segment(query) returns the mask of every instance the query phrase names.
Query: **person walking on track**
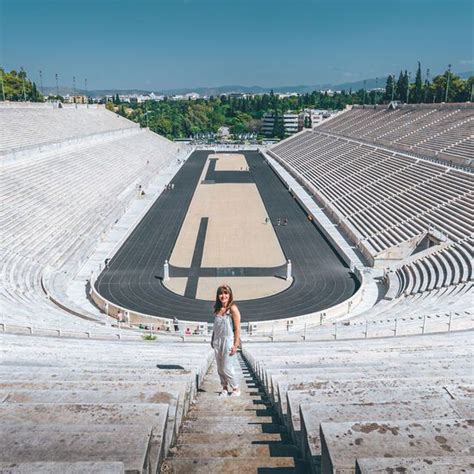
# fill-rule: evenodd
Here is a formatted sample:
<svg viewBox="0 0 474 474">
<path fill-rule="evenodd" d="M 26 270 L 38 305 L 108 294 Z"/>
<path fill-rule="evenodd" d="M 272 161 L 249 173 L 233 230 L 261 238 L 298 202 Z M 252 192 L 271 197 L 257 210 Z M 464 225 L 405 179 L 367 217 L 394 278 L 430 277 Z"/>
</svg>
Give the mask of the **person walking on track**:
<svg viewBox="0 0 474 474">
<path fill-rule="evenodd" d="M 229 286 L 224 284 L 218 287 L 214 307 L 214 327 L 212 335 L 211 344 L 215 352 L 218 373 L 222 387 L 219 397 L 223 398 L 228 396 L 237 397 L 241 394 L 235 373 L 234 364 L 236 359 L 235 355 L 240 342 L 240 322 L 241 318 L 239 310 L 233 299 L 233 293 Z"/>
</svg>

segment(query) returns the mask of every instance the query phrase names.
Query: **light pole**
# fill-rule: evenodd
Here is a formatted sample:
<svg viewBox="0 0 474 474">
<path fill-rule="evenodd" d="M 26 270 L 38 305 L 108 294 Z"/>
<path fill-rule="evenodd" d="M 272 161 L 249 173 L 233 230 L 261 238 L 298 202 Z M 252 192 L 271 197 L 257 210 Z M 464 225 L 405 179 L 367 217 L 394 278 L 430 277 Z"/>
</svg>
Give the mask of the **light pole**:
<svg viewBox="0 0 474 474">
<path fill-rule="evenodd" d="M 76 94 L 76 79 L 74 75 L 73 77 L 73 93 L 75 97 Z"/>
<path fill-rule="evenodd" d="M 363 81 L 364 88 L 363 101 L 363 105 L 365 105 L 366 93 L 366 80 Z"/>
<path fill-rule="evenodd" d="M 447 83 L 445 96 L 445 100 L 446 104 L 448 102 L 449 84 L 450 80 L 450 76 L 451 64 L 448 65 L 447 76 Z"/>
<path fill-rule="evenodd" d="M 55 76 L 56 86 L 56 95 L 58 99 L 59 96 L 59 88 L 58 75 L 56 72 Z"/>
<path fill-rule="evenodd" d="M 394 99 L 395 80 L 395 76 L 393 73 L 392 78 L 391 99 L 392 103 Z"/>
<path fill-rule="evenodd" d="M 85 91 L 86 101 L 87 105 L 89 103 L 88 94 L 87 78 L 84 79 Z"/>
</svg>

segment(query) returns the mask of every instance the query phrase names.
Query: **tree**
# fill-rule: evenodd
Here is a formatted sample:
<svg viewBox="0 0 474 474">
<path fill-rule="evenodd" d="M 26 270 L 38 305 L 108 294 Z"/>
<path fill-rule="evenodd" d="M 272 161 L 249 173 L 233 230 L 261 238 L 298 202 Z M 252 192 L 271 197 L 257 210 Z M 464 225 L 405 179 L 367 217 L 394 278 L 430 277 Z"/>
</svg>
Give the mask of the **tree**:
<svg viewBox="0 0 474 474">
<path fill-rule="evenodd" d="M 469 81 L 464 81 L 458 76 L 449 71 L 449 81 L 448 102 L 458 102 L 470 100 L 468 95 L 466 93 L 466 85 Z M 445 102 L 446 94 L 448 75 L 448 70 L 444 74 L 434 77 L 430 88 L 433 102 Z"/>
<path fill-rule="evenodd" d="M 395 77 L 394 75 L 389 75 L 387 78 L 385 89 L 384 100 L 387 102 L 397 98 L 396 88 Z"/>
<path fill-rule="evenodd" d="M 35 83 L 34 81 L 31 86 L 30 100 L 33 102 L 41 102 L 43 101 L 43 97 L 39 92 Z"/>
<path fill-rule="evenodd" d="M 418 66 L 416 74 L 414 90 L 414 99 L 416 103 L 421 103 L 423 100 L 423 86 L 421 72 L 421 65 L 419 60 L 418 62 Z"/>
<path fill-rule="evenodd" d="M 31 82 L 27 77 L 27 74 L 24 70 L 18 73 L 14 70 L 6 72 L 2 69 L 0 69 L 2 77 L 3 90 L 6 100 L 17 101 L 24 100 L 25 98 L 30 101 L 39 102 L 43 101 L 43 97 L 37 89 L 36 84 Z"/>
<path fill-rule="evenodd" d="M 276 115 L 273 131 L 274 137 L 285 138 L 285 133 L 282 112 L 288 110 L 298 113 L 307 108 L 342 109 L 349 104 L 361 104 L 364 96 L 364 89 L 357 91 L 347 90 L 333 95 L 318 91 L 287 97 L 281 97 L 273 92 L 252 97 L 238 98 L 226 96 L 214 96 L 213 99 L 179 100 L 148 101 L 148 116 L 147 114 L 150 129 L 171 139 L 188 137 L 192 135 L 207 136 L 214 134 L 222 126 L 229 127 L 234 134 L 255 133 L 260 132 L 262 115 L 270 112 Z M 446 74 L 429 83 L 427 73 L 425 82 L 421 88 L 421 99 L 419 93 L 420 64 L 418 63 L 416 78 L 408 92 L 409 78 L 407 71 L 401 71 L 397 82 L 394 75 L 387 77 L 383 98 L 387 103 L 393 96 L 406 102 L 407 90 L 411 102 L 431 102 L 435 97 L 438 102 L 444 99 L 446 87 Z M 450 101 L 470 101 L 474 78 L 464 81 L 452 73 L 450 77 L 449 96 Z M 135 103 L 125 107 L 113 106 L 118 97 L 116 93 L 107 107 L 125 114 L 130 119 L 145 125 L 144 105 Z M 12 95 L 6 98 L 12 100 L 21 100 L 21 78 L 16 74 L 9 76 L 11 82 L 5 81 L 5 92 Z M 376 103 L 380 101 L 380 95 L 372 92 L 367 96 L 371 99 L 365 103 Z M 31 84 L 31 89 L 26 85 L 27 94 L 35 95 L 35 85 Z M 305 126 L 310 126 L 309 120 L 305 120 Z M 10 84 L 15 87 L 7 88 Z"/>
<path fill-rule="evenodd" d="M 462 93 L 462 102 L 467 101 L 473 101 L 474 89 L 474 76 L 470 76 L 465 82 L 464 80 L 464 85 Z"/>
<path fill-rule="evenodd" d="M 404 71 L 400 71 L 399 77 L 396 86 L 396 99 L 406 103 L 407 100 L 407 95 L 409 88 L 409 78 L 407 70 Z"/>
<path fill-rule="evenodd" d="M 447 100 L 449 102 L 461 102 L 470 100 L 470 94 L 466 94 L 466 87 L 470 80 L 464 81 L 458 76 L 452 73 L 449 66 L 448 70 L 444 73 L 444 81 L 445 87 L 444 94 L 442 98 L 443 102 Z M 447 97 L 445 96 L 447 91 Z"/>
<path fill-rule="evenodd" d="M 274 116 L 274 124 L 272 136 L 282 139 L 285 137 L 285 129 L 284 124 L 283 117 L 284 116 L 280 115 L 276 112 Z"/>
<path fill-rule="evenodd" d="M 395 85 L 395 94 L 394 98 L 397 100 L 401 100 L 401 98 L 403 91 L 403 73 L 401 70 L 400 73 L 398 77 L 398 79 Z"/>
<path fill-rule="evenodd" d="M 252 133 L 259 133 L 261 129 L 261 120 L 257 119 L 252 119 L 248 122 L 247 127 L 248 131 Z"/>
<path fill-rule="evenodd" d="M 157 119 L 156 125 L 152 126 L 153 130 L 162 135 L 168 137 L 172 137 L 173 125 L 172 121 L 169 118 L 162 116 Z"/>
<path fill-rule="evenodd" d="M 432 102 L 432 98 L 430 80 L 429 82 L 430 71 L 431 70 L 427 69 L 426 74 L 426 76 L 424 84 L 424 94 L 423 101 L 424 103 L 428 103 Z"/>
</svg>

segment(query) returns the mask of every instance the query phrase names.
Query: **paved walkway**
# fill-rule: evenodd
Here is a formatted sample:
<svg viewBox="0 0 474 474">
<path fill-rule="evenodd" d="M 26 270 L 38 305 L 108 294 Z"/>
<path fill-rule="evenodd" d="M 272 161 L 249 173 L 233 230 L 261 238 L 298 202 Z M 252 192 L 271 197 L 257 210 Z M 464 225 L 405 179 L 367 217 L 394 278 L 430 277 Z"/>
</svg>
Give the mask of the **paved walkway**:
<svg viewBox="0 0 474 474">
<path fill-rule="evenodd" d="M 241 380 L 242 397 L 236 398 L 231 397 L 224 399 L 218 398 L 220 387 L 219 379 L 214 364 L 210 369 L 198 394 L 196 403 L 191 409 L 178 437 L 177 445 L 173 448 L 161 467 L 161 473 L 198 473 L 221 472 L 228 474 L 237 473 L 257 473 L 274 472 L 291 474 L 308 472 L 307 467 L 299 458 L 299 452 L 290 439 L 253 374 L 239 353 L 237 371 Z"/>
</svg>

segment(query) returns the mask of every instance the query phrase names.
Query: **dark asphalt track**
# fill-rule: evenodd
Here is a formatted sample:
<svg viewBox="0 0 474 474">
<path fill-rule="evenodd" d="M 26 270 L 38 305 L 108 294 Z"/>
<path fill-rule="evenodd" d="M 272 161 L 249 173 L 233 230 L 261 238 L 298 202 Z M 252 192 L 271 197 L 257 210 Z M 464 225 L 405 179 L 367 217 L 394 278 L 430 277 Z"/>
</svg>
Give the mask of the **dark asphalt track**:
<svg viewBox="0 0 474 474">
<path fill-rule="evenodd" d="M 159 316 L 197 321 L 212 321 L 212 303 L 187 296 L 195 294 L 198 276 L 222 276 L 224 282 L 226 276 L 284 275 L 285 268 L 200 268 L 202 242 L 197 242 L 191 269 L 170 267 L 170 276 L 189 276 L 191 281 L 186 288 L 186 296 L 180 296 L 166 289 L 161 282 L 164 261 L 169 259 L 207 157 L 210 151 L 195 151 L 173 179 L 175 190 L 163 192 L 140 223 L 96 281 L 96 288 L 104 297 L 119 305 L 135 311 Z M 277 295 L 238 303 L 243 322 L 287 318 L 326 309 L 348 299 L 357 289 L 360 284 L 315 226 L 309 222 L 305 213 L 285 188 L 272 170 L 257 151 L 244 152 L 250 167 L 250 172 L 215 171 L 215 165 L 210 165 L 205 182 L 255 182 L 257 186 L 286 257 L 292 260 L 294 281 L 291 287 Z M 278 218 L 288 218 L 288 225 L 275 226 Z M 205 238 L 206 221 L 199 234 Z"/>
</svg>

